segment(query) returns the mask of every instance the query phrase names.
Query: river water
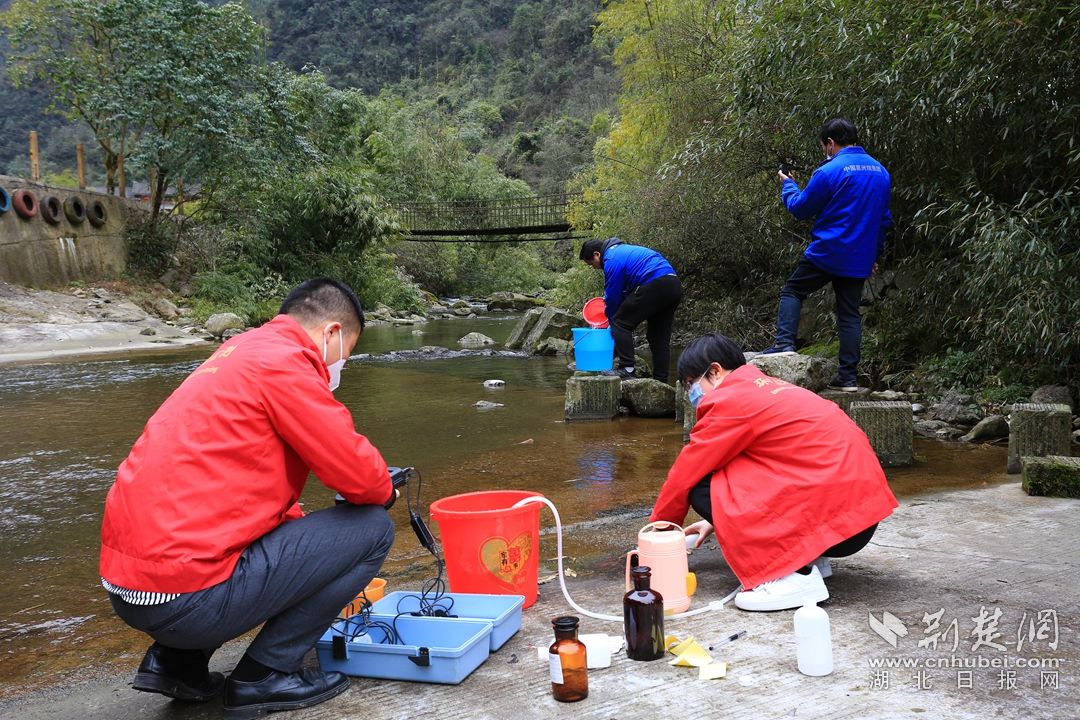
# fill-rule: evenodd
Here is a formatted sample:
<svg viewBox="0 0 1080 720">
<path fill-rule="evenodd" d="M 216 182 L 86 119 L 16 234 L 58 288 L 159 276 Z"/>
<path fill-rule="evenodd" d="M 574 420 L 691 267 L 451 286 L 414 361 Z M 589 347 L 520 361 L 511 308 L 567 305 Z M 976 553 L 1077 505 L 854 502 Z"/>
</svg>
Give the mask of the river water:
<svg viewBox="0 0 1080 720">
<path fill-rule="evenodd" d="M 98 537 L 104 497 L 120 464 L 153 411 L 214 348 L 202 347 L 115 358 L 0 367 L 0 578 L 0 699 L 59 682 L 86 667 L 132 672 L 148 642 L 114 618 L 97 574 Z M 502 342 L 511 330 L 515 318 L 441 319 L 419 326 L 377 326 L 366 330 L 345 370 L 337 396 L 352 411 L 359 430 L 370 438 L 391 465 L 412 465 L 423 472 L 423 508 L 438 497 L 481 489 L 528 489 L 544 493 L 558 506 L 566 524 L 627 512 L 643 517 L 682 443 L 681 426 L 670 420 L 621 418 L 612 422 L 566 423 L 563 419 L 564 384 L 569 373 L 566 358 L 527 357 L 503 352 L 479 351 L 435 359 L 413 352 L 423 346 L 457 347 L 457 338 L 476 330 Z M 920 461 L 915 467 L 888 472 L 896 494 L 1002 482 L 1003 449 L 924 442 L 917 446 Z M 431 573 L 431 563 L 409 530 L 404 502 L 392 510 L 400 531 L 382 574 L 398 587 L 415 585 Z M 309 511 L 331 504 L 333 493 L 312 479 L 301 501 Z M 567 554 L 588 554 L 588 537 L 571 538 Z M 484 379 L 504 379 L 503 389 L 485 389 Z M 627 547 L 641 520 L 627 520 Z M 504 405 L 485 411 L 473 406 L 480 399 Z"/>
</svg>

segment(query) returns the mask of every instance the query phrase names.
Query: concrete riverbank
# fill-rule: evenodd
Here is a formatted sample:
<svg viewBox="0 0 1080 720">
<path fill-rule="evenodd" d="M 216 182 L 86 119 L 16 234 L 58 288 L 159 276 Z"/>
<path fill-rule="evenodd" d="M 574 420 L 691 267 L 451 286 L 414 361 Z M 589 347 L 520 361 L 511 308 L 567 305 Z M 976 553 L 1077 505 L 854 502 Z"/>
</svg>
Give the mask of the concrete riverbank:
<svg viewBox="0 0 1080 720">
<path fill-rule="evenodd" d="M 458 687 L 355 679 L 347 693 L 308 711 L 277 715 L 282 718 L 414 717 L 431 713 L 441 718 L 683 718 L 741 717 L 764 718 L 1069 718 L 1080 701 L 1080 524 L 1076 524 L 1077 500 L 1027 497 L 1017 484 L 994 472 L 981 480 L 985 487 L 908 496 L 863 552 L 835 562 L 827 608 L 832 622 L 836 671 L 825 678 L 804 677 L 797 672 L 791 612 L 749 613 L 733 608 L 667 624 L 667 634 L 696 637 L 705 645 L 742 629 L 748 635 L 713 655 L 729 664 L 727 678 L 702 682 L 694 669 L 671 667 L 666 662 L 637 663 L 617 654 L 610 668 L 590 672 L 590 695 L 584 702 L 562 706 L 551 699 L 546 664 L 538 662 L 534 647 L 551 642 L 550 618 L 570 611 L 554 580 L 542 585 L 540 602 L 525 612 L 522 630 Z M 189 706 L 129 689 L 137 657 L 126 658 L 129 667 L 95 665 L 94 653 L 87 651 L 85 675 L 75 682 L 0 703 L 0 717 L 33 720 L 112 720 L 116 718 L 177 718 L 197 720 L 222 717 L 220 702 Z M 567 530 L 591 550 L 570 561 L 577 575 L 567 579 L 572 595 L 588 609 L 619 613 L 624 552 L 642 518 L 616 517 Z M 714 545 L 689 558 L 700 587 L 694 606 L 726 595 L 737 583 Z M 210 667 L 227 672 L 242 653 L 245 641 L 233 641 L 215 654 Z M 583 618 L 582 632 L 621 633 L 619 624 Z M 546 565 L 541 578 L 553 569 L 554 539 L 548 534 L 542 542 Z"/>
</svg>

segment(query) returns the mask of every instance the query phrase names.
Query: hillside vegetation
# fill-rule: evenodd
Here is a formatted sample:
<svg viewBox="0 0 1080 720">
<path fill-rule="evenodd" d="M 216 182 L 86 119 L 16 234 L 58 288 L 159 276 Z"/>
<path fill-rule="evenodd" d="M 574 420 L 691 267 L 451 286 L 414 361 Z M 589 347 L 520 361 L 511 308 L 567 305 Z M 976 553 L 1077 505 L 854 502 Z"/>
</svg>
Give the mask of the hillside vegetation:
<svg viewBox="0 0 1080 720">
<path fill-rule="evenodd" d="M 125 157 L 131 175 L 200 189 L 181 221 L 161 222 L 155 210 L 146 226 L 132 228 L 133 268 L 153 278 L 172 264 L 192 275 L 207 306 L 236 304 L 253 319 L 268 312 L 283 286 L 315 271 L 336 274 L 360 287 L 366 301 L 415 306 L 422 288 L 448 294 L 546 290 L 569 308 L 596 291 L 597 274 L 576 261 L 568 244 L 439 245 L 405 242 L 394 203 L 408 200 L 520 198 L 568 189 L 585 193 L 571 218 L 578 229 L 656 247 L 669 257 L 685 281 L 686 298 L 676 323 L 683 334 L 720 329 L 750 348 L 769 344 L 779 289 L 809 238 L 810 224 L 795 222 L 781 207 L 775 169 L 788 160 L 803 184 L 821 159 L 815 132 L 829 117 L 849 117 L 861 131 L 863 146 L 891 170 L 896 228 L 866 298 L 863 380 L 876 385 L 990 387 L 1001 400 L 1019 398 L 1022 386 L 1078 376 L 1080 357 L 1080 5 L 1012 0 L 589 0 L 490 0 L 304 3 L 294 0 L 254 0 L 250 6 L 201 4 L 198 0 L 18 0 L 3 16 L 8 32 L 5 73 L 21 79 L 23 90 L 0 89 L 0 127 L 13 128 L 0 144 L 0 164 L 18 172 L 17 135 L 46 103 L 84 120 L 96 111 L 95 135 L 107 161 Z M 826 292 L 808 310 L 800 344 L 828 347 L 833 336 Z M 45 132 L 46 172 L 59 173 L 62 153 L 86 127 L 68 125 Z M 107 67 L 105 89 L 84 80 L 71 54 Z M 183 47 L 198 53 L 218 81 L 200 84 Z"/>
</svg>

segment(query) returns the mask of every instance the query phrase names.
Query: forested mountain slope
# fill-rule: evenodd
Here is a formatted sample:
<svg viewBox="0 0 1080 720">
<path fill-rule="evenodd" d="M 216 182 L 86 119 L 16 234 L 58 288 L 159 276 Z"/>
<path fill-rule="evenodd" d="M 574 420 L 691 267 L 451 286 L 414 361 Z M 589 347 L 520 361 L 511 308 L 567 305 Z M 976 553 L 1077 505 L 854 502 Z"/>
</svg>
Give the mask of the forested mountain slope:
<svg viewBox="0 0 1080 720">
<path fill-rule="evenodd" d="M 357 87 L 373 95 L 387 88 L 423 106 L 425 100 L 442 122 L 462 126 L 476 151 L 490 153 L 507 173 L 526 180 L 541 192 L 561 190 L 566 179 L 589 158 L 594 119 L 611 108 L 618 85 L 606 53 L 592 44 L 593 17 L 602 4 L 597 0 L 348 0 L 344 1 L 250 0 L 248 9 L 268 30 L 267 58 L 297 70 L 314 65 L 337 87 Z M 26 172 L 26 131 L 35 128 L 41 133 L 45 173 L 56 172 L 72 164 L 76 131 L 58 116 L 41 116 L 48 100 L 39 88 L 13 89 L 7 81 L 0 64 L 0 172 Z"/>
</svg>

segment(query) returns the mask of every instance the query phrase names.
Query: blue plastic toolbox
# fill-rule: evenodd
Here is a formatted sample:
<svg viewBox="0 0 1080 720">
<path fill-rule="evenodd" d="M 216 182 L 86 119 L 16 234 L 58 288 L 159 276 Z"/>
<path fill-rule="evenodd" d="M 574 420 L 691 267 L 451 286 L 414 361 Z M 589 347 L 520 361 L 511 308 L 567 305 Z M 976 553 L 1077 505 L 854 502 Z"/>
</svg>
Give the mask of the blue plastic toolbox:
<svg viewBox="0 0 1080 720">
<path fill-rule="evenodd" d="M 435 603 L 436 607 L 443 609 L 447 615 L 454 618 L 483 620 L 492 624 L 492 632 L 490 638 L 490 651 L 495 652 L 521 628 L 524 595 L 501 595 L 454 593 L 445 593 Z M 419 612 L 421 606 L 420 594 L 404 591 L 390 592 L 372 606 L 373 613 L 395 616 L 401 613 Z"/>
<path fill-rule="evenodd" d="M 351 637 L 359 626 L 359 617 L 347 623 L 336 621 L 315 645 L 322 669 L 326 671 L 339 671 L 354 676 L 446 684 L 458 684 L 487 659 L 492 626 L 490 622 L 452 618 L 400 616 L 396 620 L 396 627 L 401 643 L 385 644 L 387 633 L 377 625 L 368 626 L 366 633 Z M 368 620 L 373 623 L 395 624 L 395 615 L 372 614 Z"/>
</svg>

